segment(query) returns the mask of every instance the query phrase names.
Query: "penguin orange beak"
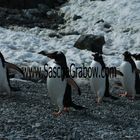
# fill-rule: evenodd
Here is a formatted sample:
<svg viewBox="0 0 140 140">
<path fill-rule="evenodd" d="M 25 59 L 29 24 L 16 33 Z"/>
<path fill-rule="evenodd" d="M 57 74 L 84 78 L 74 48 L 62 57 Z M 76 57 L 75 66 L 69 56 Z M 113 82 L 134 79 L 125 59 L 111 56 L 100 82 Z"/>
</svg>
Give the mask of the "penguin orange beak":
<svg viewBox="0 0 140 140">
<path fill-rule="evenodd" d="M 50 58 L 53 59 L 55 58 L 55 53 L 48 53 L 44 51 L 42 51 L 37 54 L 41 54 Z"/>
</svg>

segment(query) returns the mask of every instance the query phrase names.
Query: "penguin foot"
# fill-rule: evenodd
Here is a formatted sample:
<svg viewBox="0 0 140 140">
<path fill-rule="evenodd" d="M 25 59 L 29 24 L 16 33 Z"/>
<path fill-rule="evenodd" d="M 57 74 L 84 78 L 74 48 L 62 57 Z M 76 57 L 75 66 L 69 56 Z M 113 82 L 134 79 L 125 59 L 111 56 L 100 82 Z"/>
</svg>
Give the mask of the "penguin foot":
<svg viewBox="0 0 140 140">
<path fill-rule="evenodd" d="M 135 96 L 131 96 L 133 95 L 127 93 L 126 91 L 125 93 L 119 94 L 121 97 L 126 97 L 131 100 L 134 100 L 135 98 Z"/>
<path fill-rule="evenodd" d="M 59 112 L 53 112 L 52 114 L 57 117 L 61 115 L 60 114 L 63 112 L 61 111 L 57 111 Z"/>
<path fill-rule="evenodd" d="M 119 96 L 124 97 L 128 96 L 128 93 L 127 92 L 119 94 Z"/>
<path fill-rule="evenodd" d="M 127 98 L 130 100 L 134 101 L 135 97 L 133 96 L 128 95 Z"/>
<path fill-rule="evenodd" d="M 96 101 L 97 105 L 100 105 L 102 101 L 102 98 L 97 98 Z"/>
<path fill-rule="evenodd" d="M 68 107 L 64 107 L 64 112 L 69 112 L 69 108 Z"/>
<path fill-rule="evenodd" d="M 100 106 L 102 104 L 99 102 L 97 102 L 97 106 Z"/>
</svg>

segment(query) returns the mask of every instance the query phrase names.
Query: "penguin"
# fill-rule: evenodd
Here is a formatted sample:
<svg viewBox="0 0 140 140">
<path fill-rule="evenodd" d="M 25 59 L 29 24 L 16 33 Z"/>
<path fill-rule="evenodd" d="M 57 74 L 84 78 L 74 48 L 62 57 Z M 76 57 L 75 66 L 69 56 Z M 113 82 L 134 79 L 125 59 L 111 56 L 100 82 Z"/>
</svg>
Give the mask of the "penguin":
<svg viewBox="0 0 140 140">
<path fill-rule="evenodd" d="M 132 54 L 132 56 L 135 60 L 135 63 L 138 69 L 140 69 L 140 54 Z"/>
<path fill-rule="evenodd" d="M 138 70 L 135 63 L 133 59 L 132 58 L 132 54 L 128 51 L 126 51 L 123 53 L 124 59 L 121 65 L 120 66 L 120 70 L 123 74 L 124 76 L 122 78 L 122 84 L 125 91 L 125 94 L 122 94 L 122 96 L 127 96 L 132 98 L 130 99 L 135 99 L 136 94 L 138 94 L 139 93 L 140 95 L 139 90 L 139 82 L 140 80 L 138 72 L 139 74 L 140 72 L 139 68 Z"/>
<path fill-rule="evenodd" d="M 132 54 L 132 56 L 135 60 L 134 61 L 136 65 L 137 69 L 139 69 L 140 71 L 140 54 Z M 140 74 L 138 76 L 136 72 L 136 82 L 137 80 L 136 85 L 137 94 L 140 94 L 140 85 L 138 83 L 140 83 Z M 138 81 L 139 81 L 139 82 L 138 82 Z"/>
<path fill-rule="evenodd" d="M 102 100 L 104 96 L 107 97 L 109 97 L 115 100 L 118 99 L 118 98 L 111 95 L 109 91 L 109 76 L 106 70 L 106 66 L 103 60 L 103 58 L 101 54 L 97 53 L 91 55 L 95 58 L 94 59 L 91 64 L 90 67 L 91 68 L 95 69 L 97 75 L 92 75 L 94 76 L 90 77 L 90 81 L 91 93 L 96 93 L 97 97 L 97 103 L 101 103 Z M 123 74 L 117 70 L 116 74 L 118 74 L 122 76 Z"/>
<path fill-rule="evenodd" d="M 5 61 L 3 54 L 0 52 L 0 93 L 5 93 L 9 95 L 11 95 L 11 90 L 13 90 L 16 88 L 11 87 L 10 83 L 9 74 L 9 69 L 15 69 L 23 75 L 24 75 L 22 70 L 20 68 L 13 64 Z"/>
<path fill-rule="evenodd" d="M 44 51 L 42 51 L 38 53 L 46 56 L 50 58 L 55 60 L 51 67 L 53 70 L 53 74 L 57 74 L 57 76 L 53 77 L 48 76 L 47 81 L 47 83 L 48 93 L 52 103 L 56 105 L 58 108 L 59 109 L 58 112 L 54 112 L 53 115 L 58 116 L 62 113 L 63 110 L 67 110 L 70 107 L 72 107 L 78 110 L 81 110 L 86 108 L 79 105 L 76 105 L 72 100 L 71 93 L 72 95 L 72 86 L 78 90 L 78 94 L 81 95 L 81 92 L 79 87 L 74 80 L 70 77 L 69 73 L 69 69 L 67 65 L 66 58 L 63 52 L 59 51 L 56 51 L 52 53 L 47 53 Z"/>
</svg>

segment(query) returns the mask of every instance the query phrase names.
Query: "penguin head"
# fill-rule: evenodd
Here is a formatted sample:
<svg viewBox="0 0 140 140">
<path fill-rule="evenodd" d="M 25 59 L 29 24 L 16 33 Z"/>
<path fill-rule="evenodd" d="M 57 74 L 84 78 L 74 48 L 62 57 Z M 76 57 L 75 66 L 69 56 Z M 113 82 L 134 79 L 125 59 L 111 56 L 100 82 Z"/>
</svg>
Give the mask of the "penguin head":
<svg viewBox="0 0 140 140">
<path fill-rule="evenodd" d="M 125 60 L 127 60 L 131 59 L 132 54 L 128 51 L 126 51 L 123 53 L 124 59 Z"/>
<path fill-rule="evenodd" d="M 97 53 L 91 55 L 93 56 L 95 61 L 99 61 L 97 62 L 103 61 L 103 58 L 101 54 L 96 52 Z"/>
<path fill-rule="evenodd" d="M 52 53 L 48 53 L 44 51 L 42 51 L 38 53 L 46 56 L 50 58 L 55 60 L 56 63 L 61 64 L 66 64 L 66 58 L 63 52 L 59 51 L 56 51 Z"/>
<path fill-rule="evenodd" d="M 101 54 L 97 52 L 96 53 L 91 55 L 94 57 L 94 61 L 95 61 L 99 62 L 102 66 L 103 70 L 106 66 L 104 62 L 102 54 Z"/>
<path fill-rule="evenodd" d="M 0 63 L 1 61 L 3 68 L 5 65 L 5 60 L 3 55 L 0 51 Z"/>
<path fill-rule="evenodd" d="M 134 53 L 136 54 L 132 54 L 132 57 L 136 60 L 140 60 L 140 54 Z"/>
</svg>

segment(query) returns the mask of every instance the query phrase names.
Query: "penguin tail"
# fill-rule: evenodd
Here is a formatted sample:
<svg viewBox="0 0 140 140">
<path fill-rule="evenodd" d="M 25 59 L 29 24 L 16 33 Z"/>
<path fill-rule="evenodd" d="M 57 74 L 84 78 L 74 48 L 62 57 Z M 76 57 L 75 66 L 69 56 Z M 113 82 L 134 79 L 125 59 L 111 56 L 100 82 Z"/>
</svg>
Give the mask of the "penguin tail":
<svg viewBox="0 0 140 140">
<path fill-rule="evenodd" d="M 71 107 L 72 107 L 77 110 L 79 110 L 88 109 L 82 106 L 74 104 L 76 103 L 71 103 Z"/>
</svg>

